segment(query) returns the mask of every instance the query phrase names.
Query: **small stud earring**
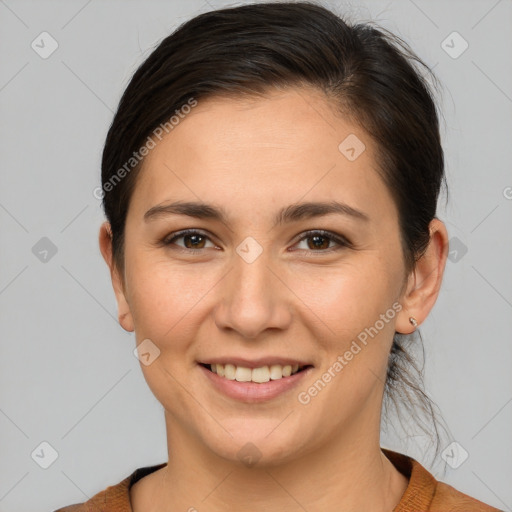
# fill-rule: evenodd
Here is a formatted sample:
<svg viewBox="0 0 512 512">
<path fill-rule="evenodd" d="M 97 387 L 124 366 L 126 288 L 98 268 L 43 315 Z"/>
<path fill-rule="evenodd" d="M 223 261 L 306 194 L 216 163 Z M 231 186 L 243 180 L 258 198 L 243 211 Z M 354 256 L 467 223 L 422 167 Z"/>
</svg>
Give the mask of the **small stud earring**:
<svg viewBox="0 0 512 512">
<path fill-rule="evenodd" d="M 409 321 L 414 327 L 417 327 L 417 322 L 415 318 L 410 316 Z"/>
</svg>

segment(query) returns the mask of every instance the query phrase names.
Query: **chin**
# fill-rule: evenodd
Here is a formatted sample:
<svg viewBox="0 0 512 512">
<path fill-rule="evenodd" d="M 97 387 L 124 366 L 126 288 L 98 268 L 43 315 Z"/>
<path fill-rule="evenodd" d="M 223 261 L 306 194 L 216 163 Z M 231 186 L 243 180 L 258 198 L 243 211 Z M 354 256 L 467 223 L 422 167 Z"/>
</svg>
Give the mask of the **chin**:
<svg viewBox="0 0 512 512">
<path fill-rule="evenodd" d="M 230 462 L 238 463 L 247 467 L 269 467 L 276 466 L 290 462 L 299 457 L 302 451 L 299 447 L 307 443 L 303 433 L 292 430 L 291 425 L 287 428 L 280 424 L 284 419 L 280 418 L 260 420 L 250 420 L 239 418 L 223 425 L 230 433 L 232 437 L 227 434 L 217 438 L 211 438 L 209 433 L 205 433 L 207 438 L 203 439 L 205 445 L 218 456 Z"/>
</svg>

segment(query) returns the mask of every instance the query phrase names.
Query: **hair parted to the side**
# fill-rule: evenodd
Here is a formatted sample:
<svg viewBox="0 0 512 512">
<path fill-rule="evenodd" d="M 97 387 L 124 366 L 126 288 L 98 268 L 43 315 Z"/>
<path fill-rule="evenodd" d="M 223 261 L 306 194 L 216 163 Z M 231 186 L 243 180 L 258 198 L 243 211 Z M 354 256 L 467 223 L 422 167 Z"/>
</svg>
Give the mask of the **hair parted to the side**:
<svg viewBox="0 0 512 512">
<path fill-rule="evenodd" d="M 435 216 L 441 185 L 446 185 L 437 111 L 433 96 L 423 71 L 437 83 L 434 75 L 402 39 L 371 23 L 349 24 L 328 9 L 311 2 L 269 2 L 245 5 L 206 12 L 186 22 L 160 43 L 136 71 L 123 94 L 106 139 L 102 159 L 102 184 L 106 184 L 130 158 L 157 126 L 164 123 L 192 97 L 197 101 L 216 96 L 264 95 L 274 88 L 312 86 L 325 94 L 326 99 L 335 110 L 357 124 L 372 138 L 377 148 L 379 171 L 397 206 L 405 267 L 408 274 L 426 249 L 430 240 L 429 223 Z M 387 372 L 385 406 L 403 404 L 411 413 L 419 409 L 432 423 L 432 428 L 420 422 L 419 427 L 430 436 L 435 432 L 436 443 L 435 458 L 440 450 L 435 406 L 423 390 L 422 373 L 408 348 L 418 337 L 395 334 Z M 124 276 L 124 231 L 127 212 L 141 166 L 139 163 L 103 196 L 103 208 L 111 227 L 114 264 Z"/>
</svg>

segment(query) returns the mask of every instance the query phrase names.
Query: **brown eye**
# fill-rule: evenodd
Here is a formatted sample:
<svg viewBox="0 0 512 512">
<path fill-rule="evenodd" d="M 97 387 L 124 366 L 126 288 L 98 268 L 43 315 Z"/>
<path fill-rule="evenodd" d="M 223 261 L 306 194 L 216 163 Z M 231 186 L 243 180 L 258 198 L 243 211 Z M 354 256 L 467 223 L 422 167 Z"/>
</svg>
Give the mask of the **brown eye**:
<svg viewBox="0 0 512 512">
<path fill-rule="evenodd" d="M 311 253 L 315 252 L 322 253 L 334 251 L 351 246 L 350 242 L 342 236 L 325 231 L 307 231 L 298 243 L 306 242 L 306 247 L 301 249 Z M 209 236 L 197 230 L 186 230 L 173 234 L 170 238 L 166 238 L 162 243 L 167 246 L 176 246 L 176 248 L 192 252 L 207 248 L 205 244 L 209 241 L 212 243 L 212 247 L 217 247 L 211 241 Z M 177 241 L 183 239 L 183 245 L 175 243 Z M 330 246 L 333 242 L 336 246 Z"/>
<path fill-rule="evenodd" d="M 320 235 L 314 235 L 316 236 L 308 237 L 306 240 L 312 241 L 312 244 L 308 243 L 308 247 L 311 249 L 327 249 L 329 245 L 330 241 L 330 239 L 324 236 Z"/>
<path fill-rule="evenodd" d="M 186 247 L 192 249 L 203 248 L 204 243 L 205 239 L 206 238 L 201 235 L 195 234 L 191 234 L 187 235 L 184 235 L 182 238 L 184 239 Z"/>
<path fill-rule="evenodd" d="M 311 252 L 329 252 L 338 250 L 345 247 L 349 247 L 351 245 L 349 241 L 338 235 L 325 231 L 320 231 L 310 231 L 305 233 L 303 237 L 299 241 L 299 243 L 306 241 L 306 246 L 305 250 Z M 333 242 L 338 245 L 336 247 L 328 246 Z"/>
<path fill-rule="evenodd" d="M 166 246 L 175 245 L 182 248 L 193 251 L 196 250 L 204 249 L 206 241 L 210 240 L 208 236 L 196 230 L 187 230 L 175 234 L 170 238 L 168 238 L 163 242 Z M 176 241 L 182 239 L 183 239 L 183 246 L 179 244 L 176 244 Z"/>
</svg>

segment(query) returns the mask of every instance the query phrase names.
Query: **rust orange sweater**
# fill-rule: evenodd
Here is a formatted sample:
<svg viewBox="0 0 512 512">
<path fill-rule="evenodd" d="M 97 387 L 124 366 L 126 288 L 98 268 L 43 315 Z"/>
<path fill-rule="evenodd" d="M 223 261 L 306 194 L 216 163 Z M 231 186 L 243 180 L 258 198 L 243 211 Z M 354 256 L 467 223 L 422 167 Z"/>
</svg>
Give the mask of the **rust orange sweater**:
<svg viewBox="0 0 512 512">
<path fill-rule="evenodd" d="M 421 464 L 412 458 L 402 454 L 382 448 L 383 452 L 399 471 L 408 478 L 409 483 L 399 503 L 392 512 L 504 512 L 456 490 L 452 486 L 436 480 Z M 59 509 L 53 512 L 133 512 L 131 507 L 129 491 L 131 486 L 137 481 L 147 475 L 165 466 L 166 462 L 161 464 L 137 469 L 117 485 L 111 486 L 100 492 L 84 503 L 71 505 Z"/>
</svg>

